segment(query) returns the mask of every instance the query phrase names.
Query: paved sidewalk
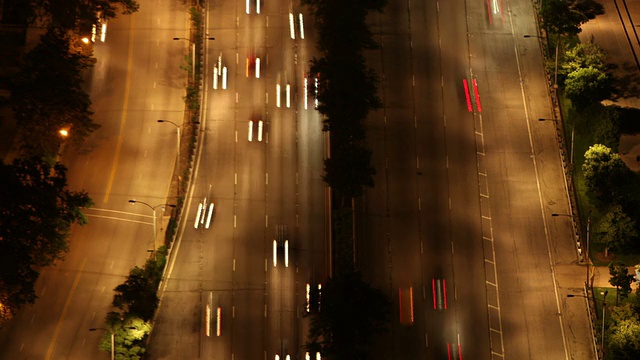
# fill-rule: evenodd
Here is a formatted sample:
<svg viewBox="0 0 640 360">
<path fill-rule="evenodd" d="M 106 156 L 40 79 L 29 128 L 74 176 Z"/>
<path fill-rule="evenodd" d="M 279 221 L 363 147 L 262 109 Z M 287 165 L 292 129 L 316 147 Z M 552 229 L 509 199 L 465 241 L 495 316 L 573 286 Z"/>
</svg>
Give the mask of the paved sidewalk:
<svg viewBox="0 0 640 360">
<path fill-rule="evenodd" d="M 604 5 L 606 13 L 583 25 L 580 37 L 582 42 L 594 41 L 609 55 L 607 61 L 616 66 L 614 73 L 616 77 L 623 79 L 629 84 L 627 93 L 613 103 L 623 107 L 640 108 L 640 94 L 637 87 L 640 82 L 640 65 L 637 60 L 640 56 L 640 41 L 636 24 L 640 24 L 640 2 L 624 0 L 595 0 Z M 554 267 L 557 285 L 558 297 L 565 326 L 565 336 L 567 340 L 571 359 L 592 359 L 599 358 L 594 353 L 595 341 L 589 318 L 584 316 L 589 312 L 585 295 L 585 283 L 587 279 L 586 266 L 564 259 L 566 261 L 557 261 Z M 636 171 L 640 170 L 640 163 L 636 160 L 640 153 L 640 134 L 638 135 L 624 135 L 621 139 L 619 151 L 621 157 L 630 168 Z M 610 277 L 608 267 L 604 266 L 593 267 L 589 268 L 594 287 L 612 287 L 608 281 Z M 630 266 L 630 273 L 634 273 L 634 269 Z M 634 289 L 638 283 L 633 283 Z"/>
</svg>

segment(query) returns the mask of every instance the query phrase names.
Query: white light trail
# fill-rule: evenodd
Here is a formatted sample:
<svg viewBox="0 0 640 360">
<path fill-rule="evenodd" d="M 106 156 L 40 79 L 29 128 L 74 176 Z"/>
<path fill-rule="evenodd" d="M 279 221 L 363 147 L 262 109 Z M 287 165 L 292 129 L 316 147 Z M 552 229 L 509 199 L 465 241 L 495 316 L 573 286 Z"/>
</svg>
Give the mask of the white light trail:
<svg viewBox="0 0 640 360">
<path fill-rule="evenodd" d="M 261 119 L 258 123 L 258 141 L 260 142 L 262 141 L 263 127 L 263 122 Z"/>
<path fill-rule="evenodd" d="M 205 322 L 206 320 L 206 336 L 209 337 L 210 337 L 211 315 L 211 310 L 209 304 L 207 304 L 206 307 Z"/>
<path fill-rule="evenodd" d="M 214 70 L 213 77 L 213 89 L 217 89 L 218 87 L 218 79 L 219 75 L 218 72 L 218 68 L 215 66 L 214 65 L 213 72 Z"/>
<path fill-rule="evenodd" d="M 211 204 L 210 202 L 208 214 L 205 226 L 206 229 L 209 229 L 213 212 L 214 208 L 214 203 L 212 202 Z"/>
<path fill-rule="evenodd" d="M 273 242 L 273 264 L 275 268 L 277 265 L 277 242 L 275 239 Z"/>
<path fill-rule="evenodd" d="M 289 108 L 290 108 L 291 103 L 290 100 L 290 94 L 291 90 L 290 88 L 290 84 L 287 84 L 286 87 L 286 107 Z"/>
<path fill-rule="evenodd" d="M 225 65 L 222 70 L 222 89 L 227 89 L 227 68 Z"/>
<path fill-rule="evenodd" d="M 302 13 L 299 13 L 299 18 L 300 34 L 300 38 L 303 39 L 304 39 L 304 28 L 303 17 Z"/>
<path fill-rule="evenodd" d="M 251 142 L 252 142 L 253 132 L 253 121 L 249 121 L 248 128 L 248 141 Z"/>
<path fill-rule="evenodd" d="M 250 14 L 250 0 L 246 0 L 246 14 Z"/>
<path fill-rule="evenodd" d="M 259 14 L 260 14 L 260 1 L 262 0 L 256 0 L 256 13 Z"/>
<path fill-rule="evenodd" d="M 107 25 L 106 21 L 105 23 L 102 24 L 101 30 L 100 41 L 104 43 L 106 39 Z"/>
<path fill-rule="evenodd" d="M 295 40 L 295 30 L 294 17 L 293 13 L 289 13 L 290 31 L 290 37 Z"/>
<path fill-rule="evenodd" d="M 198 208 L 197 214 L 194 226 L 194 228 L 198 228 L 200 218 L 202 210 L 202 203 L 199 203 Z"/>
<path fill-rule="evenodd" d="M 304 78 L 304 108 L 305 110 L 308 109 L 308 79 L 306 78 Z"/>
<path fill-rule="evenodd" d="M 217 321 L 216 330 L 216 334 L 218 337 L 221 336 L 221 328 L 222 314 L 220 305 L 217 309 Z"/>
<path fill-rule="evenodd" d="M 285 258 L 285 267 L 288 267 L 288 262 L 289 264 L 288 257 L 288 252 L 289 254 L 288 247 L 288 240 L 285 240 L 284 254 Z"/>
<path fill-rule="evenodd" d="M 276 105 L 279 109 L 281 105 L 281 103 L 280 99 L 281 97 L 281 93 L 280 95 L 281 89 L 280 84 L 277 84 L 276 87 Z"/>
<path fill-rule="evenodd" d="M 255 68 L 255 74 L 256 78 L 260 78 L 260 57 L 256 58 Z"/>
</svg>

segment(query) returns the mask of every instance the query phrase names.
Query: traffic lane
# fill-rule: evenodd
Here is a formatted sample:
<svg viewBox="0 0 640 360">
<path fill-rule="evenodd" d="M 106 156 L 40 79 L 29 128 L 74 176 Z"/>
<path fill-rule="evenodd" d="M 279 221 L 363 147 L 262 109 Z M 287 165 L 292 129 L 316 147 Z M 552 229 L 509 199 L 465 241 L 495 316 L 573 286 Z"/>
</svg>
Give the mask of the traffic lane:
<svg viewBox="0 0 640 360">
<path fill-rule="evenodd" d="M 500 296 L 502 316 L 509 319 L 509 324 L 503 324 L 505 352 L 517 351 L 544 356 L 558 357 L 565 353 L 565 343 L 562 325 L 557 317 L 551 315 L 559 312 L 554 287 L 552 270 L 548 267 L 550 261 L 548 239 L 542 215 L 537 176 L 530 141 L 528 116 L 532 117 L 528 103 L 523 103 L 523 98 L 528 100 L 529 95 L 522 92 L 518 61 L 514 54 L 513 37 L 492 37 L 481 41 L 483 51 L 496 55 L 481 63 L 487 73 L 479 73 L 481 91 L 491 94 L 487 101 L 493 121 L 485 121 L 487 149 L 487 159 L 491 159 L 487 168 L 491 205 L 494 221 L 493 225 L 496 242 L 496 258 L 505 260 L 497 264 L 500 294 L 516 294 L 526 290 L 528 294 L 523 300 L 513 296 Z M 531 319 L 530 314 L 540 314 L 539 318 Z M 545 346 L 536 346 L 539 340 Z M 517 337 L 514 330 L 520 331 Z"/>
<path fill-rule="evenodd" d="M 494 232 L 496 239 L 496 257 L 502 260 L 499 267 L 502 271 L 498 275 L 503 316 L 511 320 L 503 324 L 503 331 L 505 338 L 505 351 L 551 357 L 562 357 L 565 353 L 563 333 L 558 319 L 553 276 L 549 269 L 549 256 L 547 250 L 547 243 L 540 213 L 533 210 L 540 202 L 536 197 L 537 189 L 531 161 L 530 154 L 523 153 L 518 156 L 503 154 L 494 156 L 496 163 L 488 168 L 497 180 L 489 179 L 489 185 L 492 195 L 492 211 L 495 215 Z M 547 345 L 541 347 L 531 345 L 543 342 Z M 513 336 L 515 330 L 521 336 Z"/>
<path fill-rule="evenodd" d="M 99 356 L 97 342 L 88 344 L 83 348 L 78 348 L 77 342 L 85 338 L 84 330 L 102 325 L 106 314 L 100 311 L 110 305 L 113 294 L 112 289 L 122 281 L 133 265 L 143 262 L 147 255 L 145 242 L 130 243 L 125 248 L 109 240 L 130 235 L 140 224 L 121 221 L 114 227 L 114 220 L 90 218 L 90 224 L 82 228 L 74 227 L 74 232 L 70 240 L 70 250 L 65 259 L 55 267 L 42 269 L 40 279 L 36 282 L 35 291 L 39 298 L 34 305 L 27 307 L 18 313 L 15 318 L 5 325 L 3 331 L 3 351 L 0 357 L 4 359 L 42 357 L 48 354 L 54 359 L 62 354 L 83 353 L 84 357 Z M 142 228 L 149 231 L 149 225 Z"/>
</svg>

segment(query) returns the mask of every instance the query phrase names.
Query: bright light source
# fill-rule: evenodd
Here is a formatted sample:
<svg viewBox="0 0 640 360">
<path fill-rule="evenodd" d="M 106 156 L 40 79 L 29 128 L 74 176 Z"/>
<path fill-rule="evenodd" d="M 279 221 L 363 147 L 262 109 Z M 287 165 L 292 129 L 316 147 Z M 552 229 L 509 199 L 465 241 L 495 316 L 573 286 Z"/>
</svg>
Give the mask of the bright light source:
<svg viewBox="0 0 640 360">
<path fill-rule="evenodd" d="M 259 14 L 260 14 L 260 1 L 262 0 L 256 0 L 256 13 Z"/>
<path fill-rule="evenodd" d="M 300 38 L 303 39 L 304 39 L 304 30 L 303 17 L 302 13 L 299 13 L 299 18 L 300 34 Z"/>
<path fill-rule="evenodd" d="M 89 38 L 85 37 L 84 37 L 81 39 L 84 44 L 88 44 L 90 42 Z"/>
<path fill-rule="evenodd" d="M 261 120 L 259 120 L 258 125 L 258 141 L 260 142 L 262 141 L 263 129 L 263 121 Z"/>
<path fill-rule="evenodd" d="M 227 89 L 227 68 L 225 65 L 222 70 L 222 87 L 223 89 Z"/>
<path fill-rule="evenodd" d="M 210 224 L 214 208 L 214 203 L 212 202 L 211 204 L 210 202 L 208 214 L 206 222 L 205 227 L 207 230 L 210 226 Z"/>
<path fill-rule="evenodd" d="M 211 310 L 209 304 L 207 304 L 206 307 L 205 322 L 206 320 L 206 336 L 209 337 L 210 335 Z"/>
<path fill-rule="evenodd" d="M 305 360 L 311 360 L 309 352 L 306 352 L 305 355 Z"/>
<path fill-rule="evenodd" d="M 281 97 L 281 93 L 280 95 L 281 89 L 280 84 L 277 84 L 276 87 L 276 105 L 279 109 L 281 105 L 281 103 L 280 99 Z"/>
<path fill-rule="evenodd" d="M 319 104 L 318 97 L 318 92 L 319 82 L 318 78 L 315 78 L 315 108 L 317 109 Z"/>
<path fill-rule="evenodd" d="M 260 57 L 256 58 L 255 67 L 255 76 L 256 78 L 260 78 Z"/>
<path fill-rule="evenodd" d="M 290 99 L 291 91 L 290 84 L 287 84 L 286 87 L 286 107 L 289 108 L 290 108 L 291 103 Z"/>
<path fill-rule="evenodd" d="M 306 285 L 306 312 L 309 313 L 310 311 L 310 285 L 308 282 Z M 309 354 L 307 352 L 307 359 L 309 358 Z"/>
<path fill-rule="evenodd" d="M 69 134 L 67 129 L 61 129 L 60 131 L 59 129 L 59 134 L 63 137 L 67 137 Z"/>
<path fill-rule="evenodd" d="M 321 360 L 321 355 L 318 351 L 318 353 L 316 353 L 316 360 Z"/>
<path fill-rule="evenodd" d="M 304 108 L 305 110 L 308 109 L 308 79 L 306 78 L 304 78 Z"/>
<path fill-rule="evenodd" d="M 295 30 L 294 17 L 293 13 L 289 13 L 290 31 L 290 35 L 291 39 L 295 39 Z"/>
<path fill-rule="evenodd" d="M 252 142 L 253 134 L 253 122 L 254 121 L 250 120 L 248 126 L 248 141 L 251 142 Z"/>
<path fill-rule="evenodd" d="M 199 225 L 199 222 L 203 208 L 203 204 L 201 203 L 199 203 L 197 213 L 196 219 L 193 227 L 197 229 Z"/>
<path fill-rule="evenodd" d="M 207 201 L 206 197 L 205 197 L 202 204 L 202 210 L 200 222 L 202 224 L 204 224 L 205 219 L 206 215 Z"/>
<path fill-rule="evenodd" d="M 101 42 L 103 42 L 104 43 L 106 39 L 107 25 L 106 21 L 105 23 L 102 24 L 100 38 Z"/>
<path fill-rule="evenodd" d="M 273 264 L 275 268 L 277 265 L 277 242 L 275 239 L 273 242 Z"/>
<path fill-rule="evenodd" d="M 285 262 L 285 267 L 288 267 L 288 262 L 289 264 L 288 257 L 288 251 L 289 253 L 288 246 L 288 240 L 285 240 L 284 250 Z"/>
<path fill-rule="evenodd" d="M 95 42 L 97 33 L 97 26 L 95 24 L 92 26 L 92 30 L 91 41 L 94 42 Z"/>
<path fill-rule="evenodd" d="M 218 87 L 218 70 L 216 66 L 214 66 L 213 69 L 214 73 L 213 74 L 213 89 L 217 89 Z"/>
<path fill-rule="evenodd" d="M 222 313 L 221 306 L 218 306 L 217 311 L 217 317 L 216 332 L 216 336 L 221 336 L 221 331 Z"/>
<path fill-rule="evenodd" d="M 250 12 L 250 0 L 246 0 L 246 14 L 249 14 Z"/>
</svg>

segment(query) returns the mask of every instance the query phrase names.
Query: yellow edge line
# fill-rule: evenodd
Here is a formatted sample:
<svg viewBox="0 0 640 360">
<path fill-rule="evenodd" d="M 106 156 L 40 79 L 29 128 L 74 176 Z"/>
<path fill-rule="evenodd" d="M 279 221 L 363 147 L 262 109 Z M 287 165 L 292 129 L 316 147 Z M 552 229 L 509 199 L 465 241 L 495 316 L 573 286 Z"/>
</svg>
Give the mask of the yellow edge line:
<svg viewBox="0 0 640 360">
<path fill-rule="evenodd" d="M 46 354 L 45 360 L 49 360 L 53 351 L 56 341 L 69 308 L 75 291 L 79 282 L 81 275 L 86 263 L 86 258 L 84 258 L 76 276 L 68 297 L 61 315 L 56 326 L 53 337 L 49 346 L 48 350 Z"/>
<path fill-rule="evenodd" d="M 133 13 L 130 18 L 130 35 L 128 52 L 127 74 L 125 86 L 124 98 L 120 129 L 117 145 L 109 179 L 103 200 L 104 204 L 108 201 L 110 193 L 114 180 L 123 138 L 127 115 L 129 97 L 130 89 L 131 71 L 133 59 L 133 35 L 134 29 L 133 25 L 134 19 Z"/>
</svg>

